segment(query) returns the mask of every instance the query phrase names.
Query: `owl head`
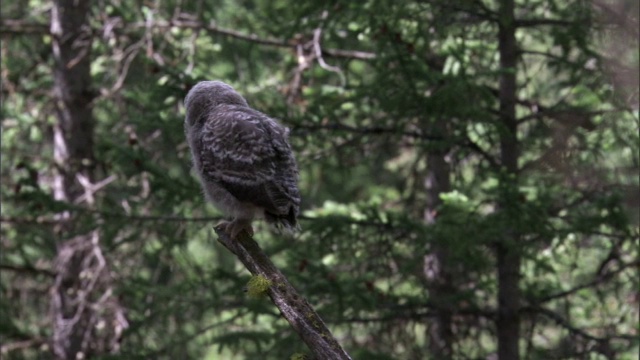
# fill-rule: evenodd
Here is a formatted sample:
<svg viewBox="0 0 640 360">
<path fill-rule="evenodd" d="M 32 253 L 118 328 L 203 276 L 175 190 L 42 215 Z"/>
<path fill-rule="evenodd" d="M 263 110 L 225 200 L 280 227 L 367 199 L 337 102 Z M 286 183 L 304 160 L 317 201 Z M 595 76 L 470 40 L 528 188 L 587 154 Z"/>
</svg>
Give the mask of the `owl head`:
<svg viewBox="0 0 640 360">
<path fill-rule="evenodd" d="M 246 100 L 229 85 L 220 81 L 202 81 L 195 85 L 188 93 L 184 101 L 186 109 L 186 123 L 191 127 L 200 119 L 202 115 L 211 111 L 221 105 L 227 105 L 248 106 Z"/>
</svg>

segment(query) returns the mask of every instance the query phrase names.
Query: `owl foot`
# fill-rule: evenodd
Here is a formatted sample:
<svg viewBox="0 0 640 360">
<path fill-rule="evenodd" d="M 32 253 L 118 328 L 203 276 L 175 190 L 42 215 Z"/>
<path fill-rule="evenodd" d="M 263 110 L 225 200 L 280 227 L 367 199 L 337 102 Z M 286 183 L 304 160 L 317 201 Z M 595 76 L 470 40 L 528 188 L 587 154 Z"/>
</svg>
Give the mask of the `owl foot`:
<svg viewBox="0 0 640 360">
<path fill-rule="evenodd" d="M 218 224 L 216 227 L 219 228 L 225 232 L 233 239 L 237 239 L 240 234 L 244 232 L 250 237 L 253 237 L 254 233 L 251 224 L 251 220 L 245 219 L 236 219 L 232 221 L 224 221 Z"/>
</svg>

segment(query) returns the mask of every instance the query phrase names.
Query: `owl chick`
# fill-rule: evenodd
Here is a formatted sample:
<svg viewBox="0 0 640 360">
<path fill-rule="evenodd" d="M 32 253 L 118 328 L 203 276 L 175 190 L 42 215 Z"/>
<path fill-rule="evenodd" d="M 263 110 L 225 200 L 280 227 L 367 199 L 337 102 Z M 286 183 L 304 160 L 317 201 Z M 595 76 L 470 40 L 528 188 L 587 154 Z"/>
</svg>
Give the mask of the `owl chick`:
<svg viewBox="0 0 640 360">
<path fill-rule="evenodd" d="M 296 229 L 300 202 L 299 191 L 297 185 L 298 171 L 292 150 L 288 142 L 288 129 L 264 114 L 251 108 L 243 97 L 228 84 L 218 81 L 202 81 L 191 89 L 185 99 L 186 114 L 185 123 L 185 134 L 191 151 L 194 167 L 200 180 L 206 198 L 233 220 L 218 225 L 234 239 L 244 230 L 252 234 L 251 222 L 255 218 L 263 218 L 269 223 L 279 228 Z"/>
</svg>

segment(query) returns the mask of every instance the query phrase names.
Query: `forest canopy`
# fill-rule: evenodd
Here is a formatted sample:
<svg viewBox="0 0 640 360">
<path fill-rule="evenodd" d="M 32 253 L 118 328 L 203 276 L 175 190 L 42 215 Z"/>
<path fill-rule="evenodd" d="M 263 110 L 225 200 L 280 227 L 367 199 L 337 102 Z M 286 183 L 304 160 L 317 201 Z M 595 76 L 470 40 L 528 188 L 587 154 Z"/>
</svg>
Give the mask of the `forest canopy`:
<svg viewBox="0 0 640 360">
<path fill-rule="evenodd" d="M 300 171 L 301 230 L 292 237 L 283 236 L 262 222 L 254 222 L 254 237 L 267 255 L 319 315 L 352 359 L 637 359 L 639 355 L 640 116 L 639 111 L 639 4 L 635 0 L 295 1 L 280 0 L 144 1 L 6 0 L 0 4 L 2 124 L 0 282 L 0 356 L 4 359 L 295 359 L 314 356 L 268 298 L 246 294 L 251 274 L 217 239 L 214 227 L 224 216 L 203 198 L 184 133 L 184 96 L 200 80 L 221 80 L 233 86 L 253 107 L 286 125 Z"/>
</svg>

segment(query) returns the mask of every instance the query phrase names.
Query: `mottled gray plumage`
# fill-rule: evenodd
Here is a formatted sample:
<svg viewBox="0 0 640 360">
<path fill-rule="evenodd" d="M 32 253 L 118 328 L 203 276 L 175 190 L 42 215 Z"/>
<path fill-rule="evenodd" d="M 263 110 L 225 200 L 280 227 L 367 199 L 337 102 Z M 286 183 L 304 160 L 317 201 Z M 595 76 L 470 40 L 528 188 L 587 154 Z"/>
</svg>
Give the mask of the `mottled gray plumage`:
<svg viewBox="0 0 640 360">
<path fill-rule="evenodd" d="M 231 222 L 223 224 L 228 233 L 234 238 L 243 230 L 251 231 L 251 221 L 255 218 L 264 217 L 268 223 L 293 230 L 297 227 L 300 199 L 297 183 L 298 172 L 294 156 L 288 141 L 288 130 L 269 117 L 249 107 L 245 99 L 230 86 L 220 81 L 202 81 L 190 90 L 185 100 L 186 113 L 185 126 L 186 137 L 192 153 L 193 163 L 201 182 L 206 198 L 213 203 L 228 216 L 232 218 Z"/>
</svg>

